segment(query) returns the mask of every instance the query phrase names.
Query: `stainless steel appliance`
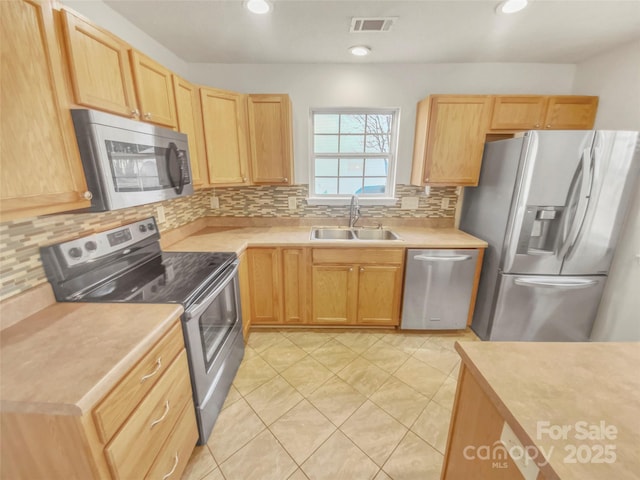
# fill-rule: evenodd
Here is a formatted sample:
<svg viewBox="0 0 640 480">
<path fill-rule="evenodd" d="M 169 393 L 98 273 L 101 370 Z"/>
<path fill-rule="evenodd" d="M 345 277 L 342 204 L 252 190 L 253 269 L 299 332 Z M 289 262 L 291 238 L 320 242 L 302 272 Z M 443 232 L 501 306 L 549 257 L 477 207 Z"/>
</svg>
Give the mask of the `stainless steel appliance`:
<svg viewBox="0 0 640 480">
<path fill-rule="evenodd" d="M 89 190 L 92 196 L 92 204 L 88 211 L 104 211 L 151 203 L 186 195 L 193 194 L 187 136 L 168 129 L 102 112 L 84 109 L 71 109 L 80 153 Z"/>
<path fill-rule="evenodd" d="M 244 354 L 244 343 L 242 333 L 242 314 L 239 301 L 238 262 L 235 253 L 180 252 L 162 252 L 159 245 L 159 234 L 153 217 L 104 232 L 41 248 L 41 254 L 46 273 L 59 302 L 89 302 L 178 303 L 183 305 L 182 327 L 188 356 L 194 401 L 199 430 L 199 444 L 204 444 L 210 435 Z"/>
<path fill-rule="evenodd" d="M 486 143 L 478 188 L 466 188 L 459 228 L 487 241 L 489 245 L 485 255 L 472 327 L 481 338 L 492 340 L 574 341 L 588 341 L 621 228 L 624 221 L 631 193 L 637 188 L 640 166 L 640 136 L 638 132 L 608 131 L 529 131 L 519 138 Z"/>
<path fill-rule="evenodd" d="M 478 250 L 425 250 L 407 249 L 407 255 L 401 324 L 401 329 L 465 329 L 467 323 L 473 287 Z"/>
</svg>

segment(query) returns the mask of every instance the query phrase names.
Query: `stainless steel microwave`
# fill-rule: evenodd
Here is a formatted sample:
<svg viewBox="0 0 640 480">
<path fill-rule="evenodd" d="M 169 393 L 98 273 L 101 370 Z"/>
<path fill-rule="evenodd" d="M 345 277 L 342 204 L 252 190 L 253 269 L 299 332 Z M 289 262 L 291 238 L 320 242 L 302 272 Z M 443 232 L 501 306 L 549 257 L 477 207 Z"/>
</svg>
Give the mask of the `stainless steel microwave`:
<svg viewBox="0 0 640 480">
<path fill-rule="evenodd" d="M 92 196 L 89 210 L 94 212 L 112 210 L 151 203 L 192 194 L 193 190 L 187 136 L 179 132 L 106 113 L 87 109 L 72 109 L 71 111 L 80 153 L 89 190 Z"/>
</svg>

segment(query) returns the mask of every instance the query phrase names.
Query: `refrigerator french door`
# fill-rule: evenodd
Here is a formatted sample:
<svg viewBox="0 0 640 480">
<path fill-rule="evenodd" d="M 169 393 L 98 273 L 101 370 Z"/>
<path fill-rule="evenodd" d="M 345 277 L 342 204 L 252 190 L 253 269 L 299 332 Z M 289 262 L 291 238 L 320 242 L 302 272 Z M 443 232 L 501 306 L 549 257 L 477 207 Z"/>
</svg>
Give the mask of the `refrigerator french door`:
<svg viewBox="0 0 640 480">
<path fill-rule="evenodd" d="M 639 132 L 605 131 L 530 131 L 518 138 L 486 143 L 478 188 L 466 188 L 460 224 L 462 230 L 484 239 L 490 244 L 485 256 L 472 328 L 482 339 L 566 341 L 588 339 L 631 195 L 637 185 L 640 166 Z M 544 285 L 529 281 L 534 276 L 545 277 Z M 582 280 L 587 278 L 596 283 L 586 285 Z"/>
</svg>

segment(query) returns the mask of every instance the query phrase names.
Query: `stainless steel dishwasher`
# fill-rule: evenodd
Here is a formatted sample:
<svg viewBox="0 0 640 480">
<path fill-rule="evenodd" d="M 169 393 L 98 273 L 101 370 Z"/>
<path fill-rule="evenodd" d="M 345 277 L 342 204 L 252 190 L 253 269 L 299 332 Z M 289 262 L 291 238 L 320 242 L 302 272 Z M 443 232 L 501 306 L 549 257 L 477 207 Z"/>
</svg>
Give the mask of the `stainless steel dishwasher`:
<svg viewBox="0 0 640 480">
<path fill-rule="evenodd" d="M 478 250 L 448 249 L 440 249 L 426 250 L 408 249 L 406 265 L 401 328 L 406 329 L 462 329 L 466 328 L 473 286 Z"/>
</svg>

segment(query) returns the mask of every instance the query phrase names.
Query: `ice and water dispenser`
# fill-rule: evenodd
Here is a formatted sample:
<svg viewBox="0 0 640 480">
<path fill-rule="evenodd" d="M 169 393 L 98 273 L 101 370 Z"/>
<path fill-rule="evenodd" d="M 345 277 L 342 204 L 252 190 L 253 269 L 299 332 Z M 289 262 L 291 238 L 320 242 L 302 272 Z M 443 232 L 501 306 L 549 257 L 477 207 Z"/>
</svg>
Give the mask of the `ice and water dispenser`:
<svg viewBox="0 0 640 480">
<path fill-rule="evenodd" d="M 550 206 L 535 206 L 527 205 L 520 232 L 517 250 L 516 254 L 535 255 L 550 255 L 554 254 L 556 247 L 556 242 L 560 228 L 564 207 Z"/>
</svg>

